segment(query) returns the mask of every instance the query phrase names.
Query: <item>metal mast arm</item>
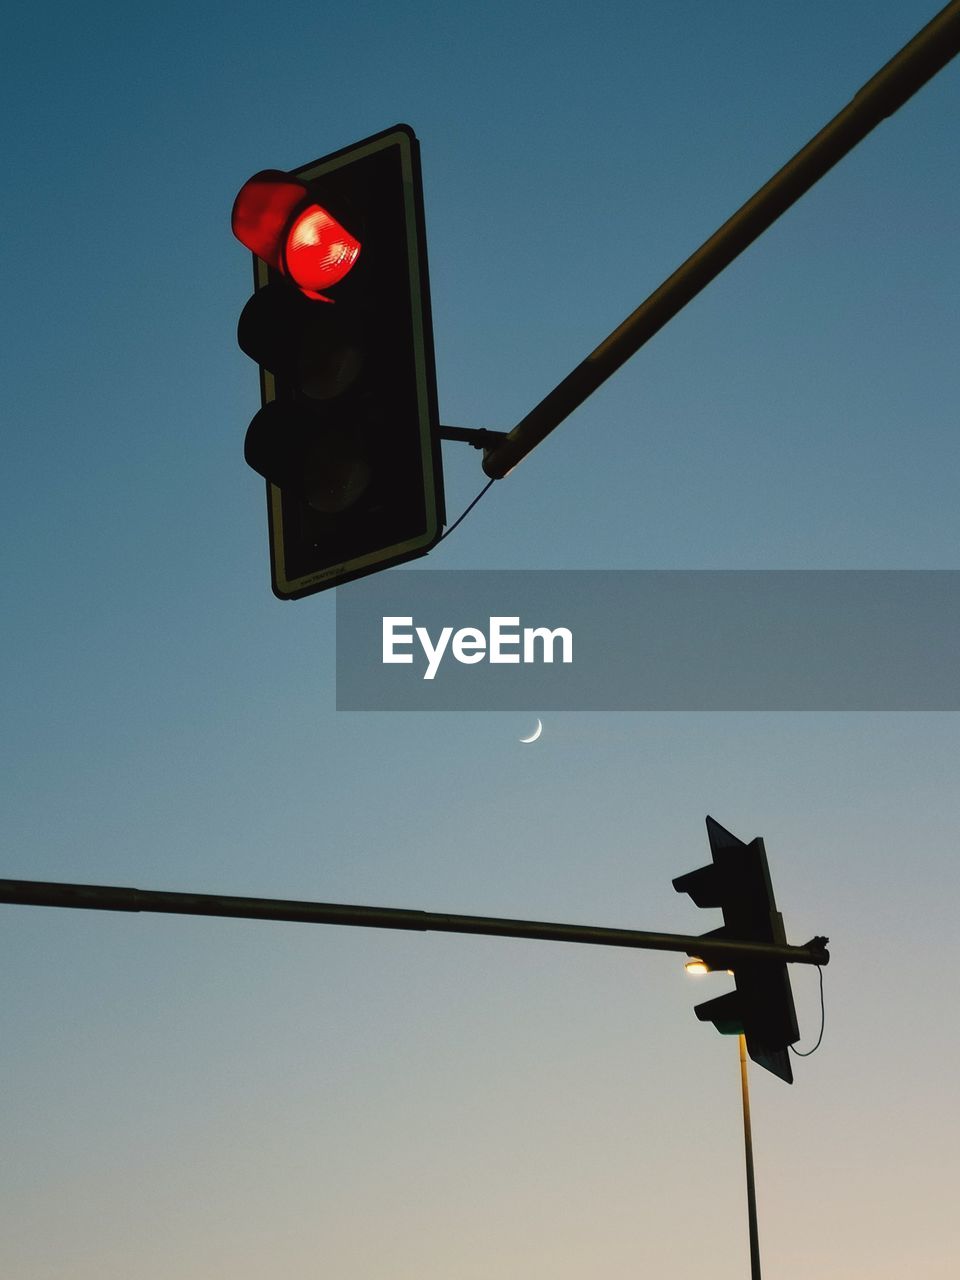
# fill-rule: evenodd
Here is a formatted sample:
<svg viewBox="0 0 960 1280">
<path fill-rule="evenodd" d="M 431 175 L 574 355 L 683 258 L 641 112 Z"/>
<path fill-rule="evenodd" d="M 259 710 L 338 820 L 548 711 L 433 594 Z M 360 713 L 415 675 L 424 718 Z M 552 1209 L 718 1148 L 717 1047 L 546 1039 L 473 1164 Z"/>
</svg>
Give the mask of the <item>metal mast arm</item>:
<svg viewBox="0 0 960 1280">
<path fill-rule="evenodd" d="M 850 103 L 752 197 L 550 393 L 515 426 L 504 441 L 488 450 L 482 467 L 490 478 L 502 478 L 765 230 L 886 117 L 897 110 L 960 51 L 960 0 L 953 0 L 856 94 Z"/>
<path fill-rule="evenodd" d="M 26 905 L 135 912 L 152 912 L 426 931 L 436 931 L 550 940 L 679 952 L 694 952 L 703 958 L 766 958 L 821 966 L 829 961 L 825 938 L 815 938 L 803 946 L 782 945 L 551 922 L 527 921 L 457 914 L 291 900 L 146 890 L 124 887 L 0 879 L 0 902 Z"/>
</svg>

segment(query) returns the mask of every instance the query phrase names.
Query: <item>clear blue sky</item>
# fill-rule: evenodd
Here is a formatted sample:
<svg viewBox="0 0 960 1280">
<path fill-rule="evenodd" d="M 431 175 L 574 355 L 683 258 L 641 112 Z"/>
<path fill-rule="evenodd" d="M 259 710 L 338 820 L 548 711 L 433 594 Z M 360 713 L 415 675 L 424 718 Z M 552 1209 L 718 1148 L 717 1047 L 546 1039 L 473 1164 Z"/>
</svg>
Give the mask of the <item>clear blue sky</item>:
<svg viewBox="0 0 960 1280">
<path fill-rule="evenodd" d="M 235 322 L 250 290 L 250 258 L 228 232 L 233 195 L 254 170 L 293 167 L 403 120 L 421 137 L 441 410 L 447 423 L 508 429 L 853 95 L 936 11 L 921 0 L 834 3 L 458 4 L 71 6 L 38 2 L 7 19 L 3 80 L 5 452 L 3 604 L 3 876 L 344 901 L 697 932 L 716 923 L 674 893 L 669 881 L 706 860 L 705 813 L 746 839 L 764 835 L 790 940 L 831 935 L 825 1043 L 787 1085 L 752 1073 L 763 1262 L 777 1279 L 952 1277 L 958 1252 L 954 1100 L 959 724 L 956 715 L 554 715 L 531 747 L 532 714 L 336 714 L 332 593 L 284 606 L 269 591 L 262 481 L 243 465 L 242 436 L 257 403 L 256 369 L 235 347 Z M 381 1280 L 575 1280 L 594 1273 L 742 1278 L 747 1266 L 736 1044 L 693 1019 L 696 987 L 675 957 L 494 940 L 2 907 L 0 1270 L 10 1280 L 259 1280 L 265 1276 Z M 518 469 L 422 565 L 434 568 L 958 568 L 959 66 L 952 65 L 867 140 Z M 474 450 L 445 445 L 449 511 L 455 517 L 484 481 Z M 794 975 L 805 1045 L 820 1027 L 814 971 Z"/>
</svg>

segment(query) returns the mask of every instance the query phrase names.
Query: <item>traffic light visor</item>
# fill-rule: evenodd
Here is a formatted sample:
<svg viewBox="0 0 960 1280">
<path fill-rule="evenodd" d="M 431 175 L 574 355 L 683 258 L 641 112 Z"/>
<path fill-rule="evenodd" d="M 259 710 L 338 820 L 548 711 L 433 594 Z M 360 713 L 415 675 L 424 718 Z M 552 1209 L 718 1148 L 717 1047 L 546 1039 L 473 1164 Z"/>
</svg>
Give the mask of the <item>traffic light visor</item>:
<svg viewBox="0 0 960 1280">
<path fill-rule="evenodd" d="M 278 271 L 282 271 L 281 259 L 287 232 L 294 214 L 308 200 L 305 186 L 286 173 L 274 170 L 264 170 L 255 175 L 244 184 L 235 200 L 231 222 L 233 233 L 242 244 Z"/>
</svg>

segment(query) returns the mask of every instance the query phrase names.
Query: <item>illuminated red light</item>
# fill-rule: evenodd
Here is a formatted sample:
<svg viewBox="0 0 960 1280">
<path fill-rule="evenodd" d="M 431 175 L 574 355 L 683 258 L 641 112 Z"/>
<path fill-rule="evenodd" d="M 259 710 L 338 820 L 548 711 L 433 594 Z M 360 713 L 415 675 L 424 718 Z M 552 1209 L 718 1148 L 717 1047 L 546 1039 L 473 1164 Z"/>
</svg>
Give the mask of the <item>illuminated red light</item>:
<svg viewBox="0 0 960 1280">
<path fill-rule="evenodd" d="M 352 268 L 360 251 L 360 243 L 327 211 L 317 204 L 311 204 L 296 217 L 286 236 L 284 258 L 287 272 L 306 296 L 326 300 L 320 290 L 328 288 L 340 281 Z"/>
<path fill-rule="evenodd" d="M 338 283 L 352 268 L 360 252 L 360 242 L 325 209 L 310 200 L 306 186 L 282 171 L 267 170 L 259 173 L 244 184 L 235 201 L 232 216 L 232 231 L 243 244 L 281 274 L 289 276 L 305 295 L 316 300 L 331 301 L 320 292 Z"/>
</svg>

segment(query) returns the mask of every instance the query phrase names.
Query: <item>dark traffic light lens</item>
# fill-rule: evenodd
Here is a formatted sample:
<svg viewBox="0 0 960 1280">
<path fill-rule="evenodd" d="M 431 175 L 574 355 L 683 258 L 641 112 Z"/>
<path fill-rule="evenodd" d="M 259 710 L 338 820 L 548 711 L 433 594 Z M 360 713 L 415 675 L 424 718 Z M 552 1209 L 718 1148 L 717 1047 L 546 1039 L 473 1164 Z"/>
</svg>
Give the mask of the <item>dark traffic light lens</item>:
<svg viewBox="0 0 960 1280">
<path fill-rule="evenodd" d="M 250 299 L 241 315 L 238 327 L 238 343 L 242 350 L 295 392 L 313 399 L 328 400 L 343 394 L 353 385 L 363 367 L 362 336 L 349 308 L 319 306 L 280 281 L 260 290 Z"/>
<path fill-rule="evenodd" d="M 245 438 L 244 453 L 246 463 L 284 493 L 296 498 L 321 514 L 334 515 L 345 511 L 356 504 L 369 488 L 372 470 L 354 428 L 331 420 L 323 409 L 296 402 L 273 401 L 264 406 L 251 422 Z"/>
<path fill-rule="evenodd" d="M 311 442 L 304 477 L 303 494 L 306 504 L 322 514 L 335 515 L 346 511 L 361 499 L 369 487 L 372 473 L 369 461 L 358 452 L 352 433 L 336 428 L 320 428 Z"/>
</svg>

